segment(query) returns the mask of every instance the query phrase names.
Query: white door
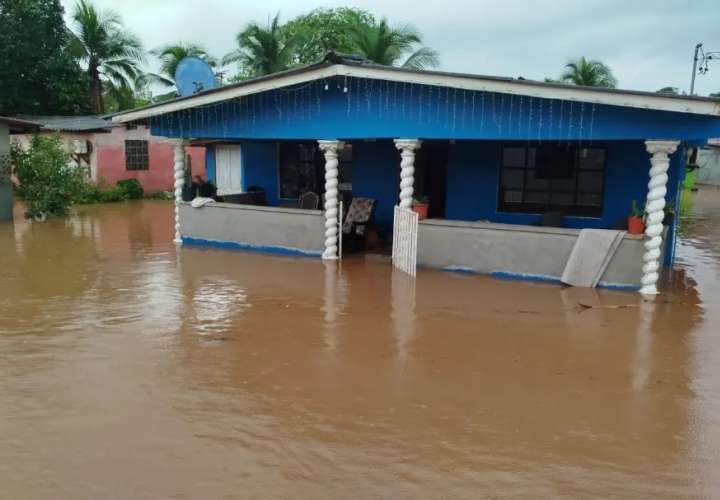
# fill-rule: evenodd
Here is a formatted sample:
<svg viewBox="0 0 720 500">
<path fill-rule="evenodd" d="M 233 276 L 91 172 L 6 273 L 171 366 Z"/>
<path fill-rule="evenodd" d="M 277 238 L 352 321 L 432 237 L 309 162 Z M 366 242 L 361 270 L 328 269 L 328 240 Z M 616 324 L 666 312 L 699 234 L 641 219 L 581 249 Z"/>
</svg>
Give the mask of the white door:
<svg viewBox="0 0 720 500">
<path fill-rule="evenodd" d="M 224 145 L 220 146 L 216 146 L 215 171 L 215 175 L 218 195 L 236 194 L 242 192 L 242 177 L 241 150 L 239 145 Z"/>
</svg>

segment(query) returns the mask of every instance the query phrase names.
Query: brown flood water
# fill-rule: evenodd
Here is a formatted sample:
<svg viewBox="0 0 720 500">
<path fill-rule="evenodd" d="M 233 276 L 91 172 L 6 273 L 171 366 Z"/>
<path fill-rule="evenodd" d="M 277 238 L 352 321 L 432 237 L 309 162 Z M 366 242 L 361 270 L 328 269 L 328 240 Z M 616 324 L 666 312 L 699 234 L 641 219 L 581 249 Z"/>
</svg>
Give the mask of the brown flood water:
<svg viewBox="0 0 720 500">
<path fill-rule="evenodd" d="M 347 259 L 339 269 L 313 259 L 297 259 L 172 245 L 172 203 L 151 201 L 80 208 L 73 218 L 42 223 L 0 223 L 0 495 L 1 499 L 319 498 L 648 497 L 720 498 L 720 190 L 697 193 L 678 248 L 678 268 L 664 286 L 666 293 L 653 303 L 643 303 L 635 293 L 584 290 L 422 270 L 413 284 L 378 257 Z M 599 306 L 584 310 L 578 302 Z"/>
</svg>

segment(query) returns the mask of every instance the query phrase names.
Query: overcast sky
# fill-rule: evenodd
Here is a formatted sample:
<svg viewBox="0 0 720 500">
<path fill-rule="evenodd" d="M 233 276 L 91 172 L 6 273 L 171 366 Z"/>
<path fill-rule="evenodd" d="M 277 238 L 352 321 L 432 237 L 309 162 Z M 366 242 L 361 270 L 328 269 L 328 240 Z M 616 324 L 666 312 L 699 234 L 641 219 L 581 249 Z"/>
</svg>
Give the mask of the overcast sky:
<svg viewBox="0 0 720 500">
<path fill-rule="evenodd" d="M 366 9 L 378 16 L 387 16 L 391 23 L 410 23 L 423 32 L 425 44 L 439 51 L 442 70 L 539 79 L 558 76 L 568 58 L 582 56 L 602 60 L 612 68 L 622 88 L 654 91 L 665 86 L 676 86 L 682 91 L 689 91 L 694 45 L 702 41 L 706 49 L 720 51 L 720 0 L 547 0 L 541 1 L 499 0 L 357 0 L 346 2 L 327 1 L 267 0 L 260 2 L 236 0 L 93 0 L 97 7 L 113 9 L 122 16 L 127 26 L 141 38 L 147 49 L 182 40 L 201 43 L 214 55 L 220 57 L 232 49 L 235 35 L 249 21 L 265 21 L 279 10 L 283 21 L 317 7 L 351 6 Z M 697 76 L 696 93 L 702 95 L 720 91 L 720 56 L 707 74 Z M 62 0 L 68 17 L 76 0 Z M 148 64 L 153 70 L 156 63 L 150 60 Z"/>
</svg>

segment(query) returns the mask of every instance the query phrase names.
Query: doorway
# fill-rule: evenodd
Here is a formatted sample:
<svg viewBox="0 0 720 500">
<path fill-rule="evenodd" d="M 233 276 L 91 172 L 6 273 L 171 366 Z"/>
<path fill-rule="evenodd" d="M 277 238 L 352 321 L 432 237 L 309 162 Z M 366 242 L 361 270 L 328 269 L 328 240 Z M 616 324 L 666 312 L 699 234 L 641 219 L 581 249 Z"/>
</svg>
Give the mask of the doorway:
<svg viewBox="0 0 720 500">
<path fill-rule="evenodd" d="M 427 197 L 430 203 L 428 215 L 431 218 L 444 218 L 446 213 L 447 181 L 447 176 L 449 145 L 449 141 L 433 140 L 423 141 L 423 143 L 416 155 L 415 193 L 415 197 Z"/>
</svg>

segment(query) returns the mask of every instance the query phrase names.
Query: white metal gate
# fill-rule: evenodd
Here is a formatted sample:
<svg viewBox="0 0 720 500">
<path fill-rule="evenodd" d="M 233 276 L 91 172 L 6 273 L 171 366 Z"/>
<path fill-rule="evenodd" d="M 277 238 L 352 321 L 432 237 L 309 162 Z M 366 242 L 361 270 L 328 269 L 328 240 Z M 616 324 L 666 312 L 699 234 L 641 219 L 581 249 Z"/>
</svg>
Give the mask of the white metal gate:
<svg viewBox="0 0 720 500">
<path fill-rule="evenodd" d="M 411 210 L 395 206 L 394 212 L 392 261 L 394 266 L 412 276 L 416 275 L 417 244 L 418 222 L 418 214 Z"/>
</svg>

